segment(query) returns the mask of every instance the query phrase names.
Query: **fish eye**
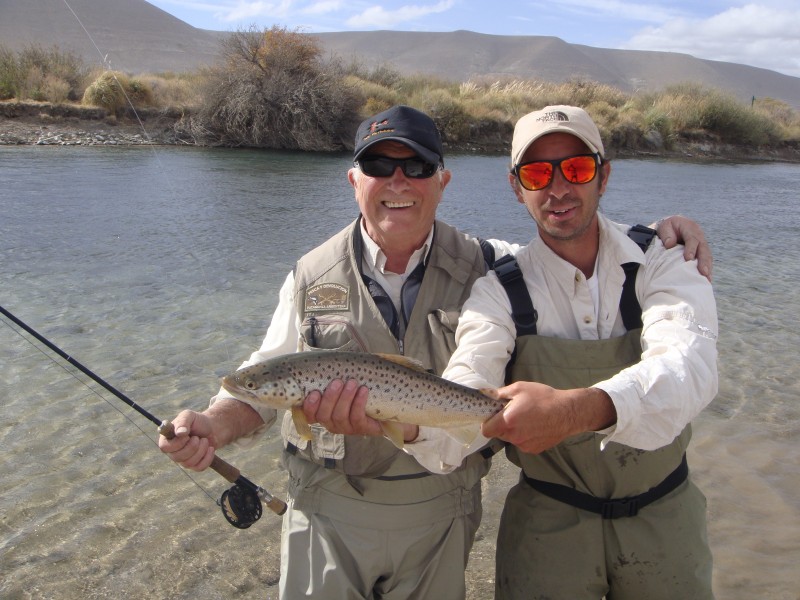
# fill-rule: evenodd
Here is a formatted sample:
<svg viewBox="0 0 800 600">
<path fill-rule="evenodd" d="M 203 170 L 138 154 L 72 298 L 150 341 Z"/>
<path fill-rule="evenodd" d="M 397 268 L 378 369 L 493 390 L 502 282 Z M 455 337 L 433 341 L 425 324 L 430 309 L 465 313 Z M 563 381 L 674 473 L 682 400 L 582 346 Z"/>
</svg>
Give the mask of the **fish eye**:
<svg viewBox="0 0 800 600">
<path fill-rule="evenodd" d="M 252 390 L 256 389 L 256 386 L 254 381 L 248 378 L 245 382 L 245 387 L 250 390 Z"/>
</svg>

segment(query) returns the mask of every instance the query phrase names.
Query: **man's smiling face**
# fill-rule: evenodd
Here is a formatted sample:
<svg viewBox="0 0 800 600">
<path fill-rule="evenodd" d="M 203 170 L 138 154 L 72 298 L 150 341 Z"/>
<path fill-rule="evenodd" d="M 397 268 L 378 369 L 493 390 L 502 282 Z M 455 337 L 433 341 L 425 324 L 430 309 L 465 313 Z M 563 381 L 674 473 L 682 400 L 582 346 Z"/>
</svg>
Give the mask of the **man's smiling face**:
<svg viewBox="0 0 800 600">
<path fill-rule="evenodd" d="M 396 247 L 405 248 L 411 245 L 422 246 L 433 224 L 438 206 L 444 190 L 450 179 L 450 171 L 438 170 L 432 177 L 423 179 L 407 178 L 398 166 L 390 177 L 369 177 L 357 168 L 350 169 L 348 178 L 355 191 L 355 195 L 369 236 L 388 254 Z M 399 159 L 412 158 L 417 155 L 411 148 L 397 141 L 384 141 L 369 148 L 369 157 L 379 156 Z"/>
</svg>

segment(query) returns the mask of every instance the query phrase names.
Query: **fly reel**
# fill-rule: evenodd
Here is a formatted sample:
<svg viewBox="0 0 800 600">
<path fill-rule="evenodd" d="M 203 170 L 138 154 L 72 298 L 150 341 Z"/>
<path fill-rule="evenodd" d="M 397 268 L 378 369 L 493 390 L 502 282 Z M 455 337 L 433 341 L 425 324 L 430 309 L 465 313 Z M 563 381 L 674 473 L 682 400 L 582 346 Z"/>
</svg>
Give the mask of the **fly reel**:
<svg viewBox="0 0 800 600">
<path fill-rule="evenodd" d="M 220 502 L 220 506 L 225 519 L 233 526 L 240 529 L 247 529 L 254 523 L 260 519 L 263 513 L 262 505 L 258 494 L 253 489 L 236 483 L 222 494 Z"/>
</svg>

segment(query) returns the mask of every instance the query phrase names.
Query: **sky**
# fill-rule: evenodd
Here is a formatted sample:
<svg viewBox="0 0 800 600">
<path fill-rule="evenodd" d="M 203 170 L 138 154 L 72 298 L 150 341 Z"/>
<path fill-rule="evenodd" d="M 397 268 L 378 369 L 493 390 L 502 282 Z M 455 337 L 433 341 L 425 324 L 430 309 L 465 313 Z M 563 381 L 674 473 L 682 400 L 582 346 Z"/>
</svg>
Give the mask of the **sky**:
<svg viewBox="0 0 800 600">
<path fill-rule="evenodd" d="M 570 43 L 605 48 L 666 51 L 685 53 L 700 58 L 745 64 L 800 77 L 800 0 L 766 0 L 750 2 L 737 2 L 718 0 L 655 0 L 639 2 L 623 0 L 554 0 L 542 2 L 531 0 L 397 0 L 377 2 L 370 0 L 146 0 L 196 28 L 229 31 L 256 26 L 260 28 L 276 25 L 308 32 L 385 30 L 442 32 L 464 30 L 497 35 L 551 35 Z"/>
</svg>

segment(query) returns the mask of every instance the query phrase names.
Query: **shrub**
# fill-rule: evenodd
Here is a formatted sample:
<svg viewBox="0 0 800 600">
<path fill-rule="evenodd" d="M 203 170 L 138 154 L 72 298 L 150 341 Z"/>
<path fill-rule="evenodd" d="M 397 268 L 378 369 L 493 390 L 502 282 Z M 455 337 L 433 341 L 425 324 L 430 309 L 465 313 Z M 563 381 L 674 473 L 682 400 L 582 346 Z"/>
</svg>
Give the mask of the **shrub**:
<svg viewBox="0 0 800 600">
<path fill-rule="evenodd" d="M 202 73 L 176 73 L 166 72 L 157 74 L 143 74 L 138 77 L 151 91 L 151 104 L 160 107 L 190 107 L 199 106 L 201 102 L 199 91 L 202 80 Z"/>
<path fill-rule="evenodd" d="M 234 33 L 223 42 L 223 64 L 210 69 L 203 85 L 202 106 L 189 125 L 190 133 L 208 141 L 229 145 L 308 150 L 341 150 L 343 138 L 349 140 L 359 119 L 357 111 L 364 99 L 347 79 L 345 69 L 336 61 L 322 62 L 318 42 L 312 37 L 278 27 L 262 31 L 252 28 Z"/>
<path fill-rule="evenodd" d="M 400 72 L 390 66 L 385 64 L 379 65 L 371 69 L 366 68 L 358 63 L 353 61 L 347 68 L 347 73 L 363 81 L 370 82 L 385 88 L 392 88 L 397 86 L 404 79 Z"/>
<path fill-rule="evenodd" d="M 129 107 L 138 108 L 149 106 L 153 104 L 153 94 L 149 84 L 137 78 L 131 78 L 124 73 L 112 71 L 104 71 L 86 89 L 82 100 L 83 104 L 101 107 L 114 114 L 119 114 Z"/>
<path fill-rule="evenodd" d="M 59 104 L 64 103 L 70 99 L 71 87 L 69 83 L 63 79 L 52 74 L 44 75 L 41 85 L 42 98 L 50 102 Z"/>
<path fill-rule="evenodd" d="M 125 87 L 126 94 L 131 104 L 136 108 L 149 106 L 153 104 L 153 93 L 151 87 L 145 82 L 138 78 L 130 78 Z"/>
<path fill-rule="evenodd" d="M 16 97 L 18 92 L 20 76 L 16 54 L 4 46 L 0 45 L 0 100 L 4 100 Z"/>
<path fill-rule="evenodd" d="M 443 140 L 449 142 L 458 142 L 465 141 L 468 136 L 470 120 L 464 108 L 453 95 L 442 89 L 433 89 L 418 93 L 415 99 L 415 106 L 432 117 L 440 130 Z"/>
<path fill-rule="evenodd" d="M 400 94 L 394 89 L 373 81 L 364 79 L 355 75 L 348 75 L 346 78 L 346 84 L 356 89 L 361 96 L 365 98 L 364 105 L 360 112 L 364 118 L 382 111 L 394 105 L 403 102 Z"/>
<path fill-rule="evenodd" d="M 55 101 L 59 100 L 47 97 L 44 89 L 48 86 L 58 94 L 62 94 L 65 84 L 67 91 L 67 99 L 76 100 L 80 98 L 83 92 L 83 84 L 87 72 L 87 68 L 81 59 L 72 52 L 59 50 L 58 46 L 46 48 L 36 45 L 30 45 L 17 54 L 18 72 L 24 80 L 22 98 Z M 49 84 L 45 85 L 46 80 Z"/>
<path fill-rule="evenodd" d="M 127 76 L 121 72 L 105 71 L 87 87 L 82 100 L 83 104 L 91 105 L 101 107 L 112 113 L 116 113 L 126 106 L 126 98 L 124 88 L 124 84 L 127 80 Z"/>
</svg>

